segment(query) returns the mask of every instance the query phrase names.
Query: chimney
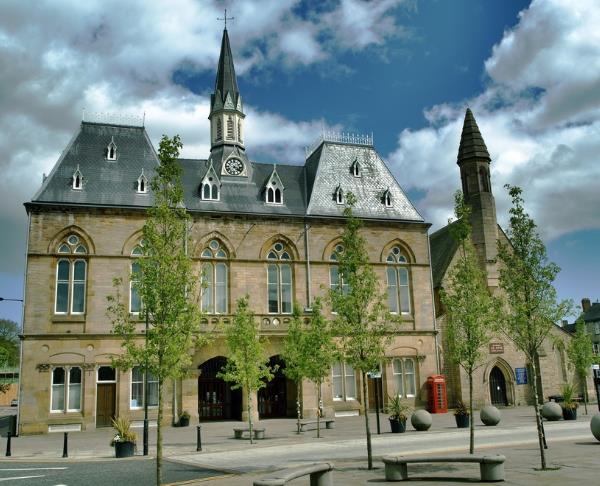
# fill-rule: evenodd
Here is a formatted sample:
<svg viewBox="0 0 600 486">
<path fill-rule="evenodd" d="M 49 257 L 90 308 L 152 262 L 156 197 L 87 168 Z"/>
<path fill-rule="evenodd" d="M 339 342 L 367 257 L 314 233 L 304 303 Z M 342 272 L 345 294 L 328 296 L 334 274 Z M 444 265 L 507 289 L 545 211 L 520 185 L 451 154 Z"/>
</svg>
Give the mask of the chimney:
<svg viewBox="0 0 600 486">
<path fill-rule="evenodd" d="M 585 314 L 591 307 L 591 302 L 589 298 L 583 298 L 581 302 L 582 309 Z"/>
</svg>

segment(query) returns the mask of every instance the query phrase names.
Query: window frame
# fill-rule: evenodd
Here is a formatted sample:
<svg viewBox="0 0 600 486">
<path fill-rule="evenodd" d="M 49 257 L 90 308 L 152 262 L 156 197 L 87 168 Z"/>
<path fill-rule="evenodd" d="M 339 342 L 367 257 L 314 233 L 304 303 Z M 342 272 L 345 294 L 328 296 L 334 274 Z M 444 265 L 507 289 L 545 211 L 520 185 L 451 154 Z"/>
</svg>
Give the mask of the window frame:
<svg viewBox="0 0 600 486">
<path fill-rule="evenodd" d="M 395 245 L 390 250 L 386 259 L 386 288 L 389 313 L 396 315 L 412 315 L 413 308 L 412 303 L 410 261 L 401 247 Z M 394 299 L 396 303 L 396 309 L 392 310 L 390 303 L 390 291 L 393 287 L 395 294 Z M 403 289 L 406 289 L 406 309 L 403 309 Z M 390 272 L 393 272 L 394 278 L 393 284 L 390 283 Z M 399 251 L 394 257 L 393 250 L 397 247 Z M 405 284 L 402 283 L 403 280 L 402 275 L 405 275 Z M 394 261 L 389 261 L 391 257 Z"/>
<path fill-rule="evenodd" d="M 276 241 L 267 253 L 266 259 L 267 263 L 266 268 L 267 296 L 267 313 L 270 315 L 289 315 L 293 313 L 294 291 L 294 271 L 292 253 L 282 241 Z M 270 296 L 272 286 L 275 286 L 277 298 L 277 310 L 272 312 L 270 304 L 271 302 Z M 271 282 L 270 275 L 272 267 L 275 271 L 275 282 Z M 284 273 L 289 272 L 289 281 L 284 281 Z M 289 295 L 289 301 L 284 299 L 284 295 Z M 277 245 L 281 246 L 280 251 L 275 248 Z M 284 306 L 289 308 L 284 311 Z"/>
<path fill-rule="evenodd" d="M 355 401 L 357 400 L 356 370 L 345 361 L 335 361 L 331 366 L 332 392 L 332 398 L 334 402 Z M 334 386 L 336 377 L 340 380 L 342 389 L 341 397 L 337 397 L 335 393 Z M 352 378 L 354 391 L 353 395 L 348 395 L 347 384 L 348 378 Z M 341 374 L 337 375 L 334 374 L 336 364 L 339 364 Z M 352 369 L 352 374 L 347 373 L 347 368 Z"/>
<path fill-rule="evenodd" d="M 217 239 L 211 239 L 205 245 L 200 255 L 201 261 L 200 290 L 200 308 L 202 312 L 211 315 L 224 315 L 229 314 L 229 307 L 230 303 L 229 294 L 229 253 L 224 245 Z M 217 305 L 219 301 L 218 288 L 222 288 L 225 302 L 224 311 L 217 311 Z M 225 270 L 224 273 L 224 282 L 219 285 L 218 278 L 218 268 L 221 264 Z M 210 267 L 210 285 L 206 288 L 204 287 L 205 275 L 205 269 Z M 209 308 L 204 308 L 204 300 L 207 289 L 210 293 L 209 298 Z M 208 251 L 211 256 L 205 256 Z M 215 243 L 215 247 L 213 249 L 213 243 Z"/>
<path fill-rule="evenodd" d="M 51 384 L 50 389 L 50 413 L 53 414 L 77 413 L 82 411 L 83 394 L 84 384 L 84 375 L 82 367 L 77 365 L 68 366 L 62 365 L 52 366 L 50 377 Z M 80 376 L 79 387 L 79 408 L 69 408 L 71 395 L 71 369 L 79 369 Z M 54 398 L 56 395 L 55 387 L 60 386 L 62 387 L 62 409 L 53 409 L 54 402 Z M 54 372 L 58 369 L 62 369 L 64 375 L 63 384 L 54 384 Z"/>
<path fill-rule="evenodd" d="M 130 371 L 129 402 L 129 410 L 140 410 L 144 409 L 144 403 L 146 395 L 145 390 L 145 383 L 144 376 L 146 372 L 141 365 L 133 367 Z M 142 396 L 141 405 L 136 406 L 132 406 L 133 396 L 133 389 L 134 383 L 137 384 L 141 383 Z M 150 373 L 149 372 L 147 384 L 150 386 L 151 383 L 155 383 L 159 386 L 159 380 Z M 134 368 L 140 368 L 141 376 L 141 381 L 134 381 L 133 376 L 134 372 Z M 158 403 L 155 405 L 151 405 L 149 402 L 148 409 L 158 409 Z M 155 399 L 158 401 L 158 394 Z"/>
<path fill-rule="evenodd" d="M 407 356 L 402 356 L 400 357 L 396 357 L 392 359 L 392 376 L 395 388 L 394 394 L 401 398 L 415 398 L 417 394 L 417 385 L 416 381 L 417 375 L 417 360 L 415 357 Z M 412 362 L 412 372 L 407 372 L 406 363 L 408 361 Z M 397 381 L 399 380 L 402 388 L 401 393 L 398 393 Z M 396 373 L 396 363 L 400 363 L 400 372 Z M 409 383 L 409 377 L 412 377 L 411 382 L 412 387 L 407 386 Z M 409 388 L 413 390 L 412 394 L 407 393 Z"/>
</svg>

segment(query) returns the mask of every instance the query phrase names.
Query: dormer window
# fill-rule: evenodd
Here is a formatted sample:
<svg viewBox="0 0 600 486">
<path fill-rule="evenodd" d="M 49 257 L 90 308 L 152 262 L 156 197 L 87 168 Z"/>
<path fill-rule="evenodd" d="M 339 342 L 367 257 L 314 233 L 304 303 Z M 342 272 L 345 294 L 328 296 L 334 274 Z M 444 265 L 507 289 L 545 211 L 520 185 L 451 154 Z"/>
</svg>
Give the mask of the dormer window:
<svg viewBox="0 0 600 486">
<path fill-rule="evenodd" d="M 77 167 L 72 177 L 72 188 L 75 190 L 82 190 L 83 188 L 83 177 L 78 164 Z"/>
<path fill-rule="evenodd" d="M 106 149 L 106 156 L 107 160 L 116 161 L 117 159 L 117 147 L 114 141 L 114 138 L 111 137 L 111 141 L 108 145 Z"/>
<path fill-rule="evenodd" d="M 283 203 L 283 193 L 284 187 L 282 182 L 277 172 L 275 164 L 272 173 L 265 187 L 265 201 L 267 204 L 282 205 Z"/>
<path fill-rule="evenodd" d="M 360 164 L 357 159 L 355 159 L 351 166 L 351 171 L 354 177 L 361 177 L 361 169 Z"/>
<path fill-rule="evenodd" d="M 148 191 L 148 182 L 143 170 L 143 168 L 140 176 L 137 181 L 137 192 L 140 193 L 147 193 Z"/>
<path fill-rule="evenodd" d="M 337 204 L 339 205 L 344 204 L 344 198 L 343 191 L 340 185 L 338 185 L 336 189 L 334 194 L 334 198 Z"/>
<path fill-rule="evenodd" d="M 211 161 L 207 172 L 203 179 L 201 184 L 200 191 L 201 199 L 207 201 L 220 201 L 220 181 L 217 176 Z"/>
<path fill-rule="evenodd" d="M 382 200 L 385 207 L 387 208 L 391 208 L 392 206 L 392 195 L 390 190 L 388 189 L 384 192 Z"/>
</svg>

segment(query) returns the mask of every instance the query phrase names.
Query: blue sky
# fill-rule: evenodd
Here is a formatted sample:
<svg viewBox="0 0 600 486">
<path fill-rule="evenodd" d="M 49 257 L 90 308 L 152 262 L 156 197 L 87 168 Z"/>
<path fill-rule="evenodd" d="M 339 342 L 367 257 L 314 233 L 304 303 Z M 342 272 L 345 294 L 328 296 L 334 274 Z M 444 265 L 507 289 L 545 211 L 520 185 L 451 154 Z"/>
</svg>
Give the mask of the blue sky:
<svg viewBox="0 0 600 486">
<path fill-rule="evenodd" d="M 0 24 L 0 160 L 0 222 L 4 230 L 0 243 L 0 297 L 22 297 L 26 219 L 22 203 L 31 197 L 78 126 L 82 110 L 146 116 L 146 127 L 155 144 L 162 133 L 180 133 L 185 144 L 183 156 L 205 158 L 208 153 L 208 97 L 213 87 L 223 23 L 216 21 L 225 6 L 236 19 L 228 25 L 239 81 L 247 113 L 246 138 L 248 152 L 255 160 L 302 164 L 304 147 L 318 136 L 322 128 L 374 134 L 376 147 L 417 208 L 437 229 L 452 213 L 452 192 L 460 187 L 456 156 L 465 106 L 472 107 L 492 157 L 492 176 L 500 223 L 505 226 L 508 200 L 502 187 L 506 182 L 523 186 L 527 208 L 537 221 L 551 259 L 564 268 L 556 283 L 560 296 L 578 301 L 584 296 L 599 299 L 600 195 L 596 185 L 600 174 L 600 56 L 600 5 L 594 0 L 495 1 L 469 0 L 329 0 L 325 1 L 267 0 L 145 2 L 141 0 L 40 1 L 4 0 Z M 20 305 L 1 302 L 0 316 L 20 321 Z"/>
</svg>

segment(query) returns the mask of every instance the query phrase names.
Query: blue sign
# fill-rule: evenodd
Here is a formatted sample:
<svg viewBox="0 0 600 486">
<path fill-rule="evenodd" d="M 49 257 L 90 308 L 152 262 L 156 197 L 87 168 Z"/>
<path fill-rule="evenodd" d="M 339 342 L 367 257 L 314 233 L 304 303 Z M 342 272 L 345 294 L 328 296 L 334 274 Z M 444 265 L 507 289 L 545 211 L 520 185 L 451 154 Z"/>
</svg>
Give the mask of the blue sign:
<svg viewBox="0 0 600 486">
<path fill-rule="evenodd" d="M 527 369 L 525 368 L 517 368 L 515 369 L 516 377 L 516 381 L 517 385 L 524 385 L 528 383 L 527 378 Z"/>
</svg>

